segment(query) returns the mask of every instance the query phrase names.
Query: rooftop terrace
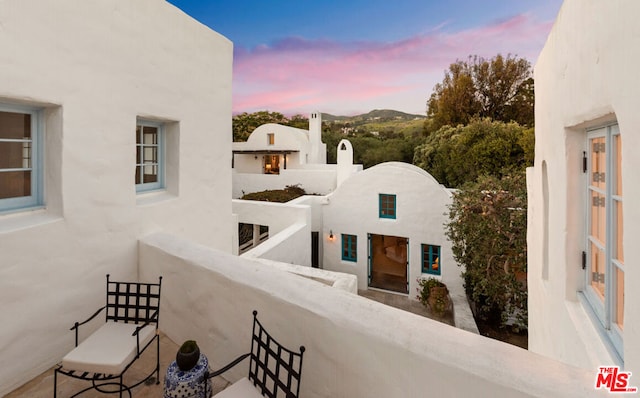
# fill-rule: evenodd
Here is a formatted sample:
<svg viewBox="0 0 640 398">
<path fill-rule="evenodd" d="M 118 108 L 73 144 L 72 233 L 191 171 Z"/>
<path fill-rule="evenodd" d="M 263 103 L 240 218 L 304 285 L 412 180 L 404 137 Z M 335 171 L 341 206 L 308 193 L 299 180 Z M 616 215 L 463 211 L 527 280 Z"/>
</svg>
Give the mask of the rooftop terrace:
<svg viewBox="0 0 640 398">
<path fill-rule="evenodd" d="M 163 335 L 161 376 L 178 348 L 174 342 L 195 339 L 209 358 L 212 369 L 218 368 L 247 349 L 250 338 L 251 311 L 257 309 L 265 327 L 286 346 L 306 345 L 301 394 L 305 397 L 421 397 L 428 393 L 440 397 L 574 397 L 605 396 L 593 389 L 594 376 L 591 371 L 572 367 L 506 344 L 358 296 L 352 292 L 265 264 L 220 252 L 167 234 L 153 234 L 139 241 L 138 273 L 144 282 L 163 274 L 163 296 L 160 325 Z M 52 377 L 50 370 L 8 396 L 51 396 Z M 163 385 L 136 390 L 135 397 L 159 396 Z M 246 375 L 246 367 L 238 366 L 228 373 L 227 380 L 234 381 Z M 224 388 L 226 380 L 218 379 L 216 389 Z"/>
</svg>

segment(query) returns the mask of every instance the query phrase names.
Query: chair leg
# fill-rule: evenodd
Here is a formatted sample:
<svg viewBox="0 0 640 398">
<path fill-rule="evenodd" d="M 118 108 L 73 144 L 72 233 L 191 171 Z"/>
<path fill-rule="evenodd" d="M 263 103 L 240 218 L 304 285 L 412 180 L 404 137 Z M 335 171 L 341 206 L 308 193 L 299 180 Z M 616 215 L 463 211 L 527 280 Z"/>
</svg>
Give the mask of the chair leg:
<svg viewBox="0 0 640 398">
<path fill-rule="evenodd" d="M 58 397 L 57 396 L 57 374 L 58 372 L 57 367 L 54 371 L 54 398 Z"/>
<path fill-rule="evenodd" d="M 159 374 L 160 368 L 160 361 L 159 357 L 160 355 L 160 336 L 158 335 L 156 335 L 157 343 L 157 350 L 156 361 L 157 359 L 156 368 L 156 384 L 160 384 L 160 378 Z"/>
</svg>

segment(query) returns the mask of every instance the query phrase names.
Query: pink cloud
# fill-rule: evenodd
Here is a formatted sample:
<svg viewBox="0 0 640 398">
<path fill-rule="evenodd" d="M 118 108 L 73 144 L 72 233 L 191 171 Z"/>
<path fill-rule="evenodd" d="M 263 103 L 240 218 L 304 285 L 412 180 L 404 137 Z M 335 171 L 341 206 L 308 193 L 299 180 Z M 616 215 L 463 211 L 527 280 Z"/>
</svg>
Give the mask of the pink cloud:
<svg viewBox="0 0 640 398">
<path fill-rule="evenodd" d="M 343 43 L 324 40 L 309 40 L 298 37 L 290 37 L 271 44 L 249 49 L 237 48 L 235 52 L 234 69 L 234 112 L 250 112 L 267 109 L 288 114 L 309 112 L 313 110 L 342 114 L 368 111 L 375 108 L 389 108 L 424 114 L 424 105 L 434 85 L 441 80 L 449 64 L 470 55 L 492 57 L 499 53 L 518 55 L 534 62 L 551 28 L 552 22 L 538 22 L 526 13 L 487 26 L 451 33 L 444 32 L 442 26 L 428 33 L 393 42 L 353 42 Z"/>
</svg>

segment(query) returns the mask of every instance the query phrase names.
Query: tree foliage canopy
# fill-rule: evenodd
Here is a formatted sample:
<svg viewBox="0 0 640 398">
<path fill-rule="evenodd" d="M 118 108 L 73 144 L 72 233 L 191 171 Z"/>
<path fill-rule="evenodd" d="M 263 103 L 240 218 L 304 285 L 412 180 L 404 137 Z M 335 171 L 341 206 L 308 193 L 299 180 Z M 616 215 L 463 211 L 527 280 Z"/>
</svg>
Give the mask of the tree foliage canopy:
<svg viewBox="0 0 640 398">
<path fill-rule="evenodd" d="M 455 126 L 459 124 L 467 124 L 475 117 L 486 118 L 507 122 L 514 121 L 522 125 L 533 126 L 534 118 L 534 98 L 531 65 L 525 58 L 498 55 L 489 60 L 476 56 L 471 56 L 465 61 L 459 60 L 451 64 L 445 74 L 443 81 L 435 86 L 432 94 L 427 103 L 427 118 L 426 127 L 429 132 L 446 125 Z"/>
<path fill-rule="evenodd" d="M 290 120 L 282 114 L 277 112 L 259 111 L 260 112 L 250 113 L 244 112 L 233 117 L 232 121 L 233 139 L 234 142 L 246 141 L 251 133 L 258 127 L 263 124 L 274 123 L 288 125 Z"/>
<path fill-rule="evenodd" d="M 533 129 L 521 126 L 514 122 L 508 123 L 486 119 L 475 119 L 465 126 L 460 125 L 456 127 L 444 126 L 427 137 L 425 143 L 416 147 L 413 160 L 414 164 L 424 169 L 445 186 L 456 188 L 461 187 L 464 183 L 476 181 L 480 175 L 489 175 L 499 177 L 503 176 L 506 168 L 512 168 L 523 169 L 533 164 Z"/>
<path fill-rule="evenodd" d="M 403 136 L 402 134 L 391 132 L 382 132 L 376 136 L 370 133 L 354 134 L 346 135 L 338 131 L 332 131 L 325 128 L 322 138 L 327 146 L 327 163 L 336 163 L 337 159 L 337 145 L 341 139 L 346 138 L 351 142 L 354 152 L 354 164 L 362 164 L 364 168 L 368 168 L 380 163 L 392 161 L 398 161 L 411 163 L 414 156 L 415 149 L 420 142 L 422 142 L 422 138 L 413 136 Z"/>
<path fill-rule="evenodd" d="M 476 315 L 486 320 L 497 320 L 503 325 L 509 320 L 520 329 L 527 329 L 526 244 L 526 206 L 527 200 L 525 171 L 515 170 L 500 178 L 489 176 L 482 176 L 475 182 L 466 184 L 463 189 L 454 194 L 454 201 L 450 208 L 450 221 L 447 227 L 447 235 L 452 243 L 452 251 L 457 262 L 465 267 L 463 274 L 467 294 L 476 305 Z"/>
</svg>

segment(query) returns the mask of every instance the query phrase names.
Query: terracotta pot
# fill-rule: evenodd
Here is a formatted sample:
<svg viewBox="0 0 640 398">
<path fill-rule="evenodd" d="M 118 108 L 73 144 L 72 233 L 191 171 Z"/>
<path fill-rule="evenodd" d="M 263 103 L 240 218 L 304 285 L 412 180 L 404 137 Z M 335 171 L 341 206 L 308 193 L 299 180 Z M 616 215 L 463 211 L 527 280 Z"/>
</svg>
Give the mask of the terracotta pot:
<svg viewBox="0 0 640 398">
<path fill-rule="evenodd" d="M 449 305 L 448 289 L 444 286 L 435 286 L 430 288 L 429 293 L 428 303 L 430 308 L 435 312 L 441 314 L 445 312 Z"/>
</svg>

